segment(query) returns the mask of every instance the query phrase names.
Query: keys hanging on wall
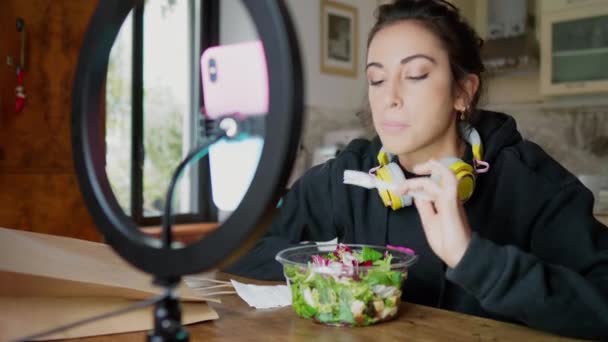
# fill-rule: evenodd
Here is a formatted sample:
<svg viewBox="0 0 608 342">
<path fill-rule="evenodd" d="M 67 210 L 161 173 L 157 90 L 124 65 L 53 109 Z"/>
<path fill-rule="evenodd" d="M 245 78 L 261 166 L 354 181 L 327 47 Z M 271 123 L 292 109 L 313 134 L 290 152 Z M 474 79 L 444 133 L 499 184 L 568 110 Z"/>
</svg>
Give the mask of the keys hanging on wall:
<svg viewBox="0 0 608 342">
<path fill-rule="evenodd" d="M 17 31 L 20 35 L 20 52 L 19 63 L 16 68 L 17 84 L 15 91 L 16 95 L 16 113 L 19 113 L 23 111 L 25 105 L 25 101 L 26 97 L 24 85 L 24 79 L 26 74 L 25 69 L 25 50 L 26 38 L 25 23 L 22 18 L 17 18 L 16 25 Z"/>
</svg>

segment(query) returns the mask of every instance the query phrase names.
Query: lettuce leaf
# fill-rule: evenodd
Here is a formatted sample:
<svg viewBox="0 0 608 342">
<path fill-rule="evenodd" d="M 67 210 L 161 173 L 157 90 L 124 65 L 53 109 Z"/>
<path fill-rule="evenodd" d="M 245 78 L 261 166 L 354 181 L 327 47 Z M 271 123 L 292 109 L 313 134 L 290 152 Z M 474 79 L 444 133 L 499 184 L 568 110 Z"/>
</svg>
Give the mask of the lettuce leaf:
<svg viewBox="0 0 608 342">
<path fill-rule="evenodd" d="M 296 313 L 301 316 L 305 318 L 310 318 L 314 317 L 317 313 L 317 309 L 309 305 L 305 300 L 302 294 L 302 289 L 297 283 L 291 286 L 292 292 L 292 305 Z"/>
<path fill-rule="evenodd" d="M 383 254 L 373 249 L 366 246 L 364 246 L 361 251 L 358 260 L 359 264 L 368 261 L 372 261 L 372 262 L 380 260 L 383 258 Z"/>
</svg>

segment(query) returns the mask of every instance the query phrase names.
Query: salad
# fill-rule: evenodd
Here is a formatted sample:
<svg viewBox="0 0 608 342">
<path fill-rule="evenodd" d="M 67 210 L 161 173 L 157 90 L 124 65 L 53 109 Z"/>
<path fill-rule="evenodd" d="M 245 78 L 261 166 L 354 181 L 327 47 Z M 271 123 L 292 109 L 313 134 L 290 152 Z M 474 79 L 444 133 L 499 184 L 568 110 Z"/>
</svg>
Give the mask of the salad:
<svg viewBox="0 0 608 342">
<path fill-rule="evenodd" d="M 324 324 L 341 325 L 366 326 L 393 318 L 397 314 L 401 299 L 401 286 L 407 275 L 406 268 L 396 269 L 390 267 L 393 256 L 388 250 L 382 253 L 373 248 L 365 246 L 354 249 L 341 243 L 334 251 L 324 255 L 311 255 L 306 267 L 285 264 L 284 271 L 292 292 L 292 304 L 295 311 L 299 316 L 317 321 Z"/>
</svg>

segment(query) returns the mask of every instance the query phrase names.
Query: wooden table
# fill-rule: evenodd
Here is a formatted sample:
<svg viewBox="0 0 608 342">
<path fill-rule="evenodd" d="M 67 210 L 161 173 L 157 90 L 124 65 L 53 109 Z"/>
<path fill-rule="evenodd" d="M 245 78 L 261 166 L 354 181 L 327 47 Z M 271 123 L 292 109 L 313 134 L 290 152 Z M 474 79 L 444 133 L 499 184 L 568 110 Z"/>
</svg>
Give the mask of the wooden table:
<svg viewBox="0 0 608 342">
<path fill-rule="evenodd" d="M 236 295 L 223 296 L 221 304 L 210 303 L 220 316 L 218 320 L 187 326 L 192 341 L 370 341 L 402 341 L 406 340 L 427 341 L 559 341 L 571 340 L 520 326 L 404 302 L 396 320 L 362 328 L 330 327 L 299 318 L 290 307 L 265 310 L 258 310 L 251 308 Z M 146 332 L 139 332 L 77 339 L 77 341 L 98 342 L 145 341 Z M 275 284 L 277 282 L 265 282 L 229 276 L 219 272 L 216 277 L 224 280 L 232 278 L 246 283 Z"/>
<path fill-rule="evenodd" d="M 174 241 L 179 241 L 188 244 L 198 241 L 206 235 L 219 227 L 219 222 L 206 222 L 203 223 L 177 224 L 173 226 L 173 237 Z M 162 226 L 154 226 L 150 227 L 144 227 L 140 228 L 143 233 L 156 238 L 160 238 L 162 235 Z"/>
</svg>

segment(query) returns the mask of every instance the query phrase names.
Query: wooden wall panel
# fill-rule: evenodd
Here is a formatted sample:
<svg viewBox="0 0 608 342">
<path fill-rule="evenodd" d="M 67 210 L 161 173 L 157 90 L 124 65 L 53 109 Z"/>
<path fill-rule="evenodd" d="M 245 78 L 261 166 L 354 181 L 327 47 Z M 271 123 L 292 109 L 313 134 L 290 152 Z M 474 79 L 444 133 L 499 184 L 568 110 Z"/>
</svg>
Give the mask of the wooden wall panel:
<svg viewBox="0 0 608 342">
<path fill-rule="evenodd" d="M 71 90 L 80 48 L 88 22 L 96 5 L 97 0 L 1 0 L 0 5 L 0 95 L 0 226 L 95 240 L 100 238 L 87 211 L 78 187 L 73 167 L 71 145 Z M 6 54 L 15 55 L 19 53 L 19 37 L 15 28 L 16 17 L 22 17 L 25 21 L 28 35 L 26 68 L 28 72 L 25 82 L 27 97 L 26 109 L 20 114 L 14 114 L 14 88 L 16 84 L 14 69 L 6 67 Z"/>
<path fill-rule="evenodd" d="M 14 12 L 12 4 L 13 1 L 4 1 L 0 3 L 0 139 L 4 135 L 7 116 L 9 111 L 14 111 L 14 97 L 15 77 L 14 70 L 5 65 L 7 56 L 14 56 L 18 50 L 18 42 L 17 37 L 6 33 L 10 29 L 15 30 L 15 24 L 13 16 L 7 15 Z M 4 158 L 4 154 L 0 146 L 0 164 Z"/>
<path fill-rule="evenodd" d="M 79 191 L 75 174 L 55 174 L 51 175 L 39 174 L 5 174 L 0 176 L 0 218 L 1 222 L 0 226 L 51 234 L 75 237 L 96 241 L 100 240 L 99 234 L 94 227 Z"/>
</svg>

